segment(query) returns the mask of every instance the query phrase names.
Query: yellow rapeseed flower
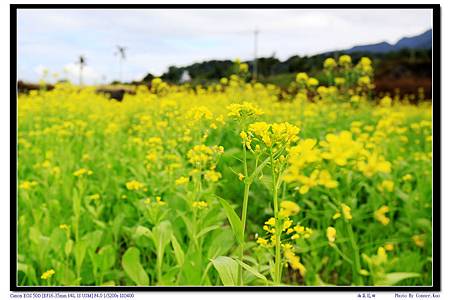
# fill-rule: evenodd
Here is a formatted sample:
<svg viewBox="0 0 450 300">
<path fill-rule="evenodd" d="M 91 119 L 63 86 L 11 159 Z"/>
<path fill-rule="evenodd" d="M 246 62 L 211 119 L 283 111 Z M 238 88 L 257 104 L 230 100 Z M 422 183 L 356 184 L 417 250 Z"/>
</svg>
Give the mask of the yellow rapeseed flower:
<svg viewBox="0 0 450 300">
<path fill-rule="evenodd" d="M 35 181 L 24 181 L 20 183 L 19 188 L 24 190 L 28 190 L 37 185 L 37 182 Z"/>
<path fill-rule="evenodd" d="M 79 169 L 73 173 L 74 176 L 79 177 L 83 176 L 84 175 L 91 175 L 94 173 L 90 170 L 85 168 L 81 168 Z"/>
<path fill-rule="evenodd" d="M 338 63 L 339 61 L 339 65 L 343 66 L 347 66 L 351 64 L 352 60 L 350 56 L 348 55 L 341 55 L 339 58 Z"/>
<path fill-rule="evenodd" d="M 350 220 L 352 219 L 351 208 L 345 204 L 341 204 L 342 211 L 343 215 L 346 220 Z"/>
<path fill-rule="evenodd" d="M 374 212 L 374 216 L 375 220 L 376 220 L 382 224 L 385 225 L 389 224 L 390 221 L 391 220 L 384 215 L 388 212 L 389 212 L 389 207 L 385 205 L 382 206 Z"/>
<path fill-rule="evenodd" d="M 386 243 L 384 247 L 386 251 L 393 251 L 394 249 L 394 244 L 392 243 Z"/>
<path fill-rule="evenodd" d="M 323 67 L 326 69 L 331 69 L 336 67 L 337 65 L 336 61 L 332 58 L 327 58 L 324 60 Z"/>
<path fill-rule="evenodd" d="M 177 179 L 176 178 L 175 184 L 178 185 L 184 185 L 188 183 L 189 182 L 189 178 L 187 177 L 182 176 L 180 177 Z"/>
<path fill-rule="evenodd" d="M 420 235 L 416 235 L 412 236 L 412 239 L 416 246 L 423 248 L 425 245 L 425 235 L 423 234 L 418 234 Z"/>
<path fill-rule="evenodd" d="M 381 156 L 380 156 L 376 153 L 372 153 L 367 157 L 367 161 L 359 161 L 357 165 L 359 171 L 361 171 L 365 176 L 370 178 L 371 177 L 377 173 L 390 173 L 391 171 L 391 163 L 387 161 Z"/>
<path fill-rule="evenodd" d="M 309 76 L 305 73 L 301 72 L 296 75 L 296 82 L 300 83 L 307 82 L 309 78 Z"/>
<path fill-rule="evenodd" d="M 52 269 L 46 271 L 41 275 L 41 279 L 47 280 L 48 279 L 52 277 L 55 273 L 56 272 Z"/>
<path fill-rule="evenodd" d="M 163 199 L 159 196 L 157 196 L 156 199 L 156 203 L 161 206 L 166 205 L 166 202 L 162 200 Z"/>
<path fill-rule="evenodd" d="M 382 191 L 387 190 L 385 191 L 392 192 L 394 189 L 394 182 L 391 180 L 383 180 L 381 184 L 378 187 L 379 190 Z"/>
<path fill-rule="evenodd" d="M 227 106 L 227 110 L 229 110 L 228 116 L 230 117 L 239 118 L 245 118 L 253 116 L 258 116 L 263 114 L 263 111 L 254 104 L 249 102 L 243 102 L 243 104 L 240 104 L 234 103 Z"/>
<path fill-rule="evenodd" d="M 335 228 L 330 226 L 330 227 L 327 228 L 326 235 L 329 243 L 332 244 L 335 242 L 336 238 L 336 230 Z"/>
<path fill-rule="evenodd" d="M 208 203 L 204 201 L 195 201 L 192 203 L 192 207 L 197 208 L 204 208 L 208 207 Z"/>
<path fill-rule="evenodd" d="M 411 174 L 407 174 L 403 176 L 402 179 L 404 181 L 411 181 L 413 178 Z"/>
<path fill-rule="evenodd" d="M 242 180 L 246 177 L 241 173 L 239 173 L 238 176 L 239 180 L 242 181 L 244 181 Z"/>
<path fill-rule="evenodd" d="M 215 182 L 220 181 L 218 180 L 222 177 L 221 173 L 211 170 L 209 170 L 204 173 L 204 177 L 206 181 Z"/>
<path fill-rule="evenodd" d="M 285 200 L 281 202 L 280 205 L 281 208 L 279 212 L 279 216 L 283 218 L 295 215 L 299 213 L 300 209 L 300 207 L 294 202 Z"/>
<path fill-rule="evenodd" d="M 262 246 L 268 246 L 268 240 L 263 238 L 259 237 L 256 242 L 258 244 Z"/>
<path fill-rule="evenodd" d="M 335 188 L 338 186 L 338 182 L 332 179 L 330 173 L 326 170 L 321 170 L 319 175 L 318 182 L 321 185 L 325 186 L 327 188 L 331 188 L 329 189 Z"/>
<path fill-rule="evenodd" d="M 296 256 L 294 252 L 293 251 L 289 249 L 285 249 L 284 254 L 285 257 L 292 269 L 296 270 L 300 270 L 299 271 L 302 276 L 305 276 L 306 272 L 306 268 L 305 267 L 300 261 L 300 257 Z"/>
<path fill-rule="evenodd" d="M 129 190 L 142 190 L 145 186 L 144 184 L 138 181 L 134 180 L 133 180 L 126 183 L 126 188 Z"/>
<path fill-rule="evenodd" d="M 315 78 L 312 77 L 307 80 L 307 85 L 313 87 L 317 86 L 319 83 L 319 81 Z"/>
<path fill-rule="evenodd" d="M 276 222 L 275 218 L 273 217 L 272 217 L 267 221 L 265 223 L 266 225 L 275 226 Z"/>
</svg>

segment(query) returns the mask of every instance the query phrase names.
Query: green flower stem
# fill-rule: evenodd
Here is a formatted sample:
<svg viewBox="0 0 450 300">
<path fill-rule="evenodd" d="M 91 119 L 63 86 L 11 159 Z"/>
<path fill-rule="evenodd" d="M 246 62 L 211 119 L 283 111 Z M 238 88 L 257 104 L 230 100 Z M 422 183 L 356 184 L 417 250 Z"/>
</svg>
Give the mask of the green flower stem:
<svg viewBox="0 0 450 300">
<path fill-rule="evenodd" d="M 243 152 L 244 160 L 243 158 L 244 168 L 244 181 L 245 185 L 244 190 L 244 195 L 243 202 L 241 219 L 242 229 L 242 235 L 245 239 L 245 232 L 247 213 L 249 192 L 251 183 L 248 178 L 248 172 L 246 152 L 246 146 L 244 142 L 243 145 Z M 238 281 L 239 285 L 243 285 L 243 269 L 241 265 L 239 265 L 238 276 Z M 244 244 L 242 243 L 243 244 L 239 245 L 240 250 L 239 257 L 240 255 L 240 260 L 243 261 L 244 251 Z"/>
<path fill-rule="evenodd" d="M 356 243 L 353 233 L 352 227 L 350 223 L 348 221 L 347 223 L 347 229 L 351 243 L 354 253 L 354 260 L 353 269 L 354 275 L 358 285 L 363 285 L 363 281 L 359 272 L 361 270 L 360 257 L 359 252 L 359 248 Z"/>
<path fill-rule="evenodd" d="M 354 264 L 352 260 L 347 257 L 338 247 L 337 245 L 333 243 L 332 245 L 331 243 L 331 247 L 336 250 L 337 253 L 346 261 L 351 265 L 353 266 L 353 264 Z"/>
<path fill-rule="evenodd" d="M 276 232 L 275 231 L 276 236 L 275 253 L 275 285 L 280 285 L 281 281 L 282 266 L 281 263 L 281 228 L 278 214 L 279 210 L 278 203 L 278 185 L 276 175 L 274 162 L 272 149 L 270 149 L 270 158 L 272 174 L 273 194 L 273 198 L 274 212 Z"/>
</svg>

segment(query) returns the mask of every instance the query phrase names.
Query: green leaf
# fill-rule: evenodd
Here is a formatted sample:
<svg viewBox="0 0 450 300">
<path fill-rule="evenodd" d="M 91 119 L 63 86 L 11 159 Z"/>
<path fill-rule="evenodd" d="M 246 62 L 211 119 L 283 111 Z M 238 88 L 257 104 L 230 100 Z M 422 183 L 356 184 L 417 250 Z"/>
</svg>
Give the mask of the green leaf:
<svg viewBox="0 0 450 300">
<path fill-rule="evenodd" d="M 80 271 L 85 257 L 87 246 L 86 241 L 82 240 L 81 240 L 77 242 L 76 241 L 74 248 L 74 252 L 76 265 L 78 272 Z"/>
<path fill-rule="evenodd" d="M 267 278 L 252 267 L 238 259 L 235 259 L 236 262 L 241 265 L 244 269 L 248 271 L 252 274 L 258 278 L 263 280 L 267 286 L 268 284 Z"/>
<path fill-rule="evenodd" d="M 135 228 L 135 230 L 133 234 L 133 239 L 137 239 L 141 237 L 142 236 L 149 237 L 147 238 L 153 239 L 153 236 L 151 230 L 146 227 L 139 225 Z"/>
<path fill-rule="evenodd" d="M 242 224 L 240 219 L 234 210 L 228 202 L 222 198 L 218 197 L 217 197 L 221 203 L 225 211 L 234 233 L 238 243 L 241 244 L 244 242 L 244 237 L 242 228 Z"/>
<path fill-rule="evenodd" d="M 214 232 L 213 238 L 212 239 L 209 245 L 207 255 L 208 258 L 212 259 L 218 256 L 225 255 L 226 255 L 228 251 L 232 248 L 234 243 L 233 243 L 235 238 L 233 232 L 231 228 L 225 228 L 221 230 Z"/>
<path fill-rule="evenodd" d="M 207 227 L 203 229 L 195 235 L 197 239 L 201 237 L 209 232 L 214 230 L 220 227 L 217 225 L 214 225 Z"/>
<path fill-rule="evenodd" d="M 179 266 L 181 267 L 183 265 L 185 256 L 183 251 L 175 236 L 173 235 L 172 234 L 171 240 L 172 246 L 174 250 L 175 257 Z"/>
<path fill-rule="evenodd" d="M 106 245 L 99 250 L 98 255 L 98 259 L 100 263 L 100 267 L 104 272 L 108 270 L 113 267 L 116 260 L 116 252 L 113 246 L 111 245 Z"/>
<path fill-rule="evenodd" d="M 73 247 L 74 242 L 73 241 L 72 239 L 71 239 L 67 241 L 65 245 L 65 252 L 66 256 L 69 256 L 71 254 Z"/>
<path fill-rule="evenodd" d="M 152 231 L 153 240 L 155 245 L 157 257 L 156 265 L 157 275 L 158 280 L 160 284 L 164 284 L 161 282 L 163 259 L 166 247 L 171 240 L 172 232 L 172 227 L 169 221 L 165 220 L 154 227 Z"/>
<path fill-rule="evenodd" d="M 54 268 L 57 270 L 55 275 L 56 281 L 62 284 L 63 285 L 79 285 L 79 282 L 77 282 L 76 276 L 72 270 L 71 269 L 71 268 L 66 265 L 61 265 L 60 268 Z"/>
<path fill-rule="evenodd" d="M 31 265 L 24 264 L 22 263 L 18 263 L 17 265 L 18 271 L 21 271 L 25 273 L 28 278 L 31 282 L 31 283 L 36 285 L 38 282 L 37 283 L 36 273 L 34 269 Z"/>
<path fill-rule="evenodd" d="M 83 236 L 82 240 L 86 241 L 88 249 L 91 251 L 95 251 L 98 247 L 101 241 L 103 236 L 103 232 L 100 230 L 95 230 L 95 231 L 87 233 L 87 234 Z"/>
<path fill-rule="evenodd" d="M 72 207 L 75 218 L 77 219 L 80 217 L 81 207 L 81 200 L 77 189 L 75 187 L 73 190 L 73 198 L 72 196 L 73 202 L 73 207 Z"/>
<path fill-rule="evenodd" d="M 236 261 L 229 257 L 224 256 L 220 256 L 212 260 L 212 262 L 219 275 L 224 286 L 232 286 L 237 285 L 238 271 L 238 265 Z"/>
<path fill-rule="evenodd" d="M 189 235 L 190 239 L 195 239 L 194 234 L 194 227 L 191 220 L 183 214 L 180 213 L 179 215 L 183 221 L 186 226 L 188 235 Z"/>
<path fill-rule="evenodd" d="M 388 286 L 394 285 L 399 282 L 405 279 L 411 278 L 420 277 L 420 273 L 404 272 L 395 272 L 391 273 L 385 274 L 385 277 L 380 279 L 375 282 L 375 285 Z"/>
<path fill-rule="evenodd" d="M 122 257 L 122 266 L 125 272 L 136 284 L 141 286 L 145 286 L 149 285 L 149 279 L 148 275 L 145 271 L 140 262 L 140 251 L 134 247 L 129 247 Z"/>
<path fill-rule="evenodd" d="M 55 228 L 50 236 L 50 243 L 49 243 L 52 250 L 57 253 L 61 253 L 63 249 L 62 249 L 67 239 L 65 233 L 59 228 Z"/>
<path fill-rule="evenodd" d="M 171 224 L 170 222 L 166 220 L 155 226 L 152 231 L 152 237 L 154 241 L 157 253 L 162 258 L 165 248 L 170 241 L 171 239 L 172 233 L 172 229 Z"/>
</svg>

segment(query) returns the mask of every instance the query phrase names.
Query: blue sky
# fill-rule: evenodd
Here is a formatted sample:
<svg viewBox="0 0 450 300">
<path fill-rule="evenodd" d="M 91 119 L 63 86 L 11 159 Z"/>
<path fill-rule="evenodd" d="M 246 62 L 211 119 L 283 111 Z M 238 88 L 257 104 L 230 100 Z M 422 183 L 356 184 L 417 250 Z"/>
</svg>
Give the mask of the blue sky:
<svg viewBox="0 0 450 300">
<path fill-rule="evenodd" d="M 419 34 L 432 27 L 432 11 L 423 9 L 389 10 L 279 10 L 206 10 L 155 10 L 43 10 L 18 10 L 18 78 L 29 81 L 37 81 L 42 75 L 44 69 L 76 82 L 78 77 L 78 68 L 75 63 L 79 55 L 85 55 L 87 62 L 84 72 L 85 81 L 91 83 L 109 82 L 119 78 L 119 57 L 114 55 L 116 45 L 127 46 L 127 57 L 123 65 L 122 79 L 127 80 L 140 79 L 149 72 L 156 75 L 162 74 L 171 65 L 181 66 L 210 59 L 251 59 L 253 55 L 253 32 L 256 27 L 260 30 L 258 56 L 269 56 L 273 54 L 283 60 L 293 55 L 309 55 L 331 50 L 343 49 L 356 45 L 386 41 L 394 43 L 402 37 Z"/>
</svg>

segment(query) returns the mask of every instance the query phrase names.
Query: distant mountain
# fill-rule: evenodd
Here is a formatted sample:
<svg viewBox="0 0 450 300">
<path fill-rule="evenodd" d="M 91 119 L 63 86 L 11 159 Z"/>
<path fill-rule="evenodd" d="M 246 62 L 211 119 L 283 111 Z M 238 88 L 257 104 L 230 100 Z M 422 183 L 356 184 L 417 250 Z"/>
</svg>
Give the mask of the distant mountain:
<svg viewBox="0 0 450 300">
<path fill-rule="evenodd" d="M 393 45 L 390 44 L 386 42 L 380 42 L 382 43 L 371 44 L 367 45 L 355 46 L 349 49 L 341 51 L 344 52 L 348 53 L 361 52 L 370 52 L 385 53 L 393 50 Z"/>
<path fill-rule="evenodd" d="M 403 48 L 426 49 L 430 49 L 432 44 L 432 31 L 431 29 L 421 34 L 414 37 L 405 37 L 399 40 L 395 45 L 396 50 L 403 49 Z"/>
<path fill-rule="evenodd" d="M 355 46 L 349 49 L 338 51 L 341 52 L 350 53 L 359 52 L 382 53 L 388 53 L 386 52 L 396 51 L 407 48 L 412 49 L 431 49 L 432 43 L 432 31 L 431 29 L 419 35 L 411 37 L 405 37 L 401 39 L 395 44 L 393 45 L 387 42 L 383 42 L 374 44 Z"/>
</svg>

